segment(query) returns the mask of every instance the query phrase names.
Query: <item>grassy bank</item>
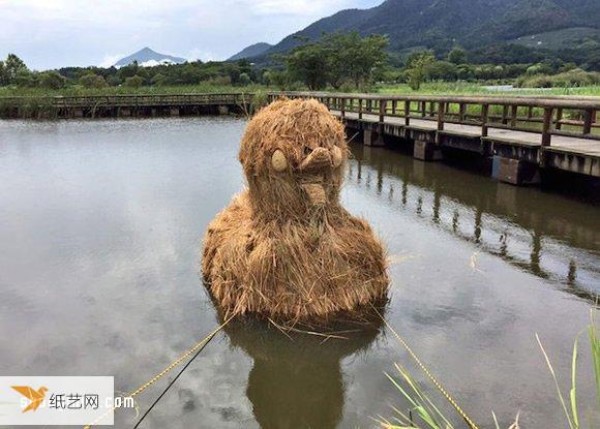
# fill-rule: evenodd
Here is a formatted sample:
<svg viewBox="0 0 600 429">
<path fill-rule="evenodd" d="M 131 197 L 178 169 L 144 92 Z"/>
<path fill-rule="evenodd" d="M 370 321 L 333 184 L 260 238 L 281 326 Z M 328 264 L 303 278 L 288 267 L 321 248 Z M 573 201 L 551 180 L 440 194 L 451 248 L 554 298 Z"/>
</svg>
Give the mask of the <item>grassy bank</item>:
<svg viewBox="0 0 600 429">
<path fill-rule="evenodd" d="M 256 85 L 240 86 L 205 84 L 198 85 L 164 86 L 143 86 L 136 88 L 122 86 L 97 89 L 92 88 L 88 89 L 80 86 L 70 86 L 57 90 L 34 88 L 0 87 L 0 96 L 28 96 L 33 97 L 56 96 L 114 95 L 188 94 L 193 93 L 231 93 L 277 91 L 281 89 L 274 86 Z M 407 84 L 379 85 L 365 91 L 382 94 L 399 95 L 524 95 L 573 96 L 600 96 L 600 85 L 575 88 L 515 88 L 511 90 L 491 89 L 484 83 L 450 82 L 431 82 L 424 83 L 419 91 L 413 91 Z M 366 92 L 350 89 L 346 88 L 345 91 L 356 92 Z M 306 90 L 306 88 L 297 87 L 293 89 Z"/>
<path fill-rule="evenodd" d="M 515 88 L 511 90 L 492 89 L 486 88 L 486 84 L 478 84 L 463 82 L 432 82 L 430 83 L 424 83 L 419 91 L 413 91 L 407 84 L 387 85 L 377 86 L 373 91 L 381 94 L 400 95 L 439 95 L 443 94 L 450 95 L 535 95 L 558 96 L 600 96 L 600 85 L 575 88 Z"/>
<path fill-rule="evenodd" d="M 34 88 L 0 87 L 0 97 L 5 96 L 24 96 L 31 97 L 64 96 L 131 95 L 178 94 L 201 93 L 234 93 L 264 91 L 267 87 L 260 85 L 252 85 L 241 87 L 226 85 L 199 84 L 201 85 L 164 86 L 143 86 L 136 88 L 121 86 L 116 87 L 94 88 L 86 88 L 79 86 L 68 86 L 64 88 L 54 90 L 50 89 Z"/>
</svg>

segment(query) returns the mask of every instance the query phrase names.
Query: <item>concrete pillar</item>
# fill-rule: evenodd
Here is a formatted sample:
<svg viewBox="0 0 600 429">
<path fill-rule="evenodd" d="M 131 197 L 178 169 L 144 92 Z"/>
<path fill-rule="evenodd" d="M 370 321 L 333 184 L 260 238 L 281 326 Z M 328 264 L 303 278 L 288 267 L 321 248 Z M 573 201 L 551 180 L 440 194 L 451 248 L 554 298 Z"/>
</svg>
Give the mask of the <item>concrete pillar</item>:
<svg viewBox="0 0 600 429">
<path fill-rule="evenodd" d="M 130 117 L 132 113 L 130 108 L 121 108 L 120 111 L 120 116 L 123 117 Z"/>
<path fill-rule="evenodd" d="M 534 163 L 508 158 L 497 156 L 493 156 L 492 173 L 492 177 L 502 182 L 518 185 L 540 184 L 540 175 L 539 166 Z"/>
<path fill-rule="evenodd" d="M 175 107 L 171 107 L 170 110 L 170 116 L 174 117 L 178 117 L 180 114 L 180 109 Z"/>
<path fill-rule="evenodd" d="M 229 113 L 229 107 L 226 105 L 219 105 L 218 107 L 218 111 L 219 115 L 228 115 Z"/>
<path fill-rule="evenodd" d="M 75 113 L 72 115 L 76 118 L 83 118 L 83 109 L 79 108 L 76 108 L 73 113 Z"/>
<path fill-rule="evenodd" d="M 414 144 L 414 150 L 413 154 L 414 158 L 425 161 L 439 161 L 443 159 L 443 155 L 441 149 L 436 145 L 432 142 L 429 142 L 421 140 L 416 140 Z"/>
<path fill-rule="evenodd" d="M 383 136 L 379 133 L 377 131 L 364 129 L 363 134 L 363 144 L 366 146 L 384 146 L 384 143 Z"/>
</svg>

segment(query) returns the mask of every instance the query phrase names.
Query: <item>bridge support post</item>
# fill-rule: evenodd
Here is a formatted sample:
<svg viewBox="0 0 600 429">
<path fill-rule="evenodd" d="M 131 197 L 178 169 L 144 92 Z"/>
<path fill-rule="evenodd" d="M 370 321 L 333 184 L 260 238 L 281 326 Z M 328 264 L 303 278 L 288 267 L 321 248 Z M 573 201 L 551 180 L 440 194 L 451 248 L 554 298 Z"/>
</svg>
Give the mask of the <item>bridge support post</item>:
<svg viewBox="0 0 600 429">
<path fill-rule="evenodd" d="M 498 181 L 519 186 L 524 185 L 539 184 L 541 180 L 540 177 L 540 170 L 537 164 L 520 160 L 498 156 L 494 156 L 492 163 L 492 177 Z"/>
<path fill-rule="evenodd" d="M 363 144 L 366 146 L 384 146 L 383 134 L 375 130 L 369 129 L 363 129 Z"/>
<path fill-rule="evenodd" d="M 434 143 L 423 140 L 415 140 L 414 145 L 413 157 L 420 160 L 425 161 L 439 161 L 443 159 L 443 155 L 441 150 L 439 146 Z"/>
<path fill-rule="evenodd" d="M 218 111 L 219 115 L 228 115 L 229 113 L 229 107 L 226 105 L 219 105 L 218 107 Z"/>
<path fill-rule="evenodd" d="M 170 110 L 170 116 L 174 117 L 178 117 L 180 114 L 180 109 L 176 107 L 171 107 Z"/>
</svg>

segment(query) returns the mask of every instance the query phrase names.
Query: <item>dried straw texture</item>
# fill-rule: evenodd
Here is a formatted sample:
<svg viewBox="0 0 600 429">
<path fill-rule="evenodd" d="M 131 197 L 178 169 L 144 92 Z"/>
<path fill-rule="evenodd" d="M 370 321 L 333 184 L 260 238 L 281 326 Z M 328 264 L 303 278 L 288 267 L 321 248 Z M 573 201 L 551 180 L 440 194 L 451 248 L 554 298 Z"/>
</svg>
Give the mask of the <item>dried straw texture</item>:
<svg viewBox="0 0 600 429">
<path fill-rule="evenodd" d="M 242 141 L 239 155 L 248 183 L 248 189 L 234 198 L 231 204 L 212 221 L 205 236 L 203 260 L 203 273 L 214 300 L 229 314 L 241 315 L 251 313 L 286 322 L 301 322 L 331 318 L 342 313 L 348 314 L 386 296 L 388 287 L 384 250 L 365 221 L 352 216 L 339 204 L 339 194 L 348 153 L 343 125 L 330 114 L 325 106 L 314 100 L 279 100 L 261 110 L 250 122 Z"/>
</svg>

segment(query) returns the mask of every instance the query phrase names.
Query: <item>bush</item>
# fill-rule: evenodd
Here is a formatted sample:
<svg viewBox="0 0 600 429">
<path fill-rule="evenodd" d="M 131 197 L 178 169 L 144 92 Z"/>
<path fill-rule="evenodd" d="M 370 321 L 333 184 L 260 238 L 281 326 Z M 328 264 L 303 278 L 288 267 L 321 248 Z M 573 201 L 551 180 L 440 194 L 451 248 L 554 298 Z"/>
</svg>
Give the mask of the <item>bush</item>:
<svg viewBox="0 0 600 429">
<path fill-rule="evenodd" d="M 580 87 L 596 85 L 600 84 L 600 72 L 588 72 L 577 68 L 572 70 L 554 75 L 547 75 L 523 76 L 518 79 L 516 83 L 518 87 L 529 88 Z"/>
<path fill-rule="evenodd" d="M 167 78 L 164 74 L 160 73 L 158 73 L 152 77 L 151 82 L 152 85 L 160 86 L 165 84 Z"/>
<path fill-rule="evenodd" d="M 106 78 L 106 81 L 109 86 L 118 86 L 121 84 L 121 80 L 118 76 L 114 75 L 111 75 Z"/>
<path fill-rule="evenodd" d="M 43 88 L 50 89 L 60 89 L 64 87 L 66 83 L 66 78 L 65 78 L 57 72 L 53 71 L 48 71 L 46 72 L 40 73 L 39 78 L 39 86 Z"/>
<path fill-rule="evenodd" d="M 79 79 L 79 83 L 86 88 L 104 88 L 108 85 L 105 79 L 101 76 L 97 75 L 93 73 L 88 73 L 90 74 L 86 74 Z"/>
<path fill-rule="evenodd" d="M 17 71 L 13 79 L 13 81 L 17 86 L 21 88 L 28 87 L 33 87 L 37 85 L 37 76 L 33 73 L 26 69 L 22 69 Z"/>
<path fill-rule="evenodd" d="M 144 79 L 138 75 L 134 75 L 136 76 L 129 77 L 125 79 L 124 86 L 132 88 L 139 88 L 144 83 Z"/>
<path fill-rule="evenodd" d="M 429 64 L 425 67 L 425 71 L 426 75 L 429 80 L 433 80 L 456 81 L 458 73 L 458 69 L 456 65 L 450 62 L 444 61 L 436 61 Z"/>
<path fill-rule="evenodd" d="M 258 90 L 260 91 L 256 91 L 252 99 L 251 106 L 251 111 L 254 113 L 258 112 L 262 107 L 264 107 L 269 104 L 268 97 L 267 93 L 264 91 Z"/>
<path fill-rule="evenodd" d="M 239 77 L 239 84 L 242 86 L 246 86 L 250 84 L 251 82 L 251 80 L 248 74 L 246 73 L 241 73 Z"/>
</svg>

